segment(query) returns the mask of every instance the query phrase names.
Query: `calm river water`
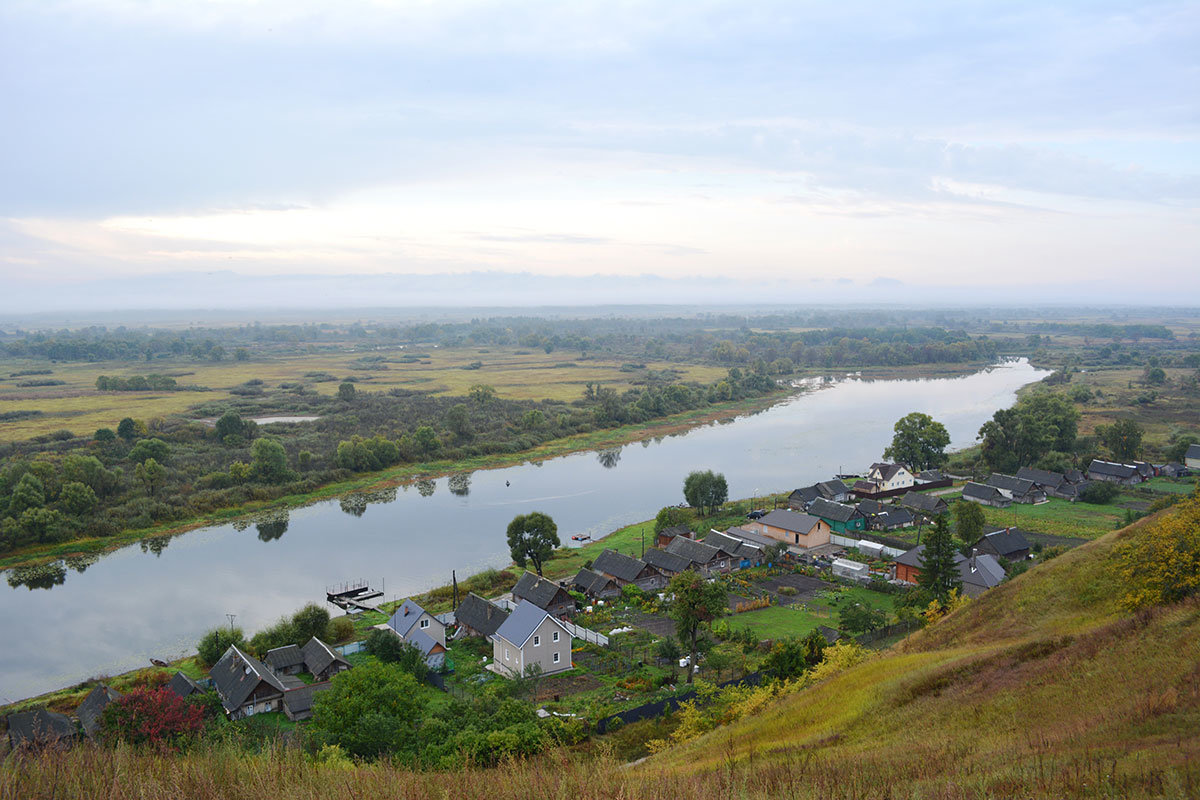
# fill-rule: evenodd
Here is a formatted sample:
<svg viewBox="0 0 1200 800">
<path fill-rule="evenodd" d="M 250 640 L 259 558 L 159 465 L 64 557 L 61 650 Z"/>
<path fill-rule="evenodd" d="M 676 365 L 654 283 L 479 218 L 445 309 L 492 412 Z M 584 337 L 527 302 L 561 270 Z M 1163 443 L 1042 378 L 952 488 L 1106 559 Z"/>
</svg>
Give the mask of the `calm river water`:
<svg viewBox="0 0 1200 800">
<path fill-rule="evenodd" d="M 615 450 L 575 454 L 543 462 L 442 479 L 371 496 L 353 496 L 292 511 L 286 524 L 212 527 L 178 536 L 157 553 L 136 544 L 105 556 L 82 571 L 67 568 L 64 581 L 42 588 L 0 586 L 0 704 L 104 674 L 110 674 L 192 652 L 200 634 L 236 613 L 236 624 L 251 632 L 310 601 L 323 601 L 325 586 L 361 578 L 400 597 L 449 581 L 452 568 L 461 578 L 480 569 L 509 563 L 504 531 L 513 515 L 539 509 L 555 518 L 563 541 L 580 532 L 599 536 L 625 524 L 649 518 L 662 506 L 682 502 L 681 483 L 690 470 L 711 468 L 726 474 L 731 498 L 787 490 L 844 472 L 861 470 L 880 458 L 896 419 L 912 411 L 927 412 L 948 427 L 954 448 L 972 444 L 979 427 L 995 410 L 1013 404 L 1016 390 L 1046 374 L 1019 360 L 959 378 L 886 381 L 843 380 L 760 413 Z"/>
</svg>

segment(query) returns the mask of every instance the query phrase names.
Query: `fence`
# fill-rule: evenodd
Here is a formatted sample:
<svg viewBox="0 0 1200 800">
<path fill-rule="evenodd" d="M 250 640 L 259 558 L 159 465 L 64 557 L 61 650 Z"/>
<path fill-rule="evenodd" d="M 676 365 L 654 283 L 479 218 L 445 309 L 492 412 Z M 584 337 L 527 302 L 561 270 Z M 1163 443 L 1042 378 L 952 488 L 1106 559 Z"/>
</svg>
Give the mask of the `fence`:
<svg viewBox="0 0 1200 800">
<path fill-rule="evenodd" d="M 609 646 L 609 638 L 604 635 L 583 627 L 564 620 L 560 620 L 561 624 L 565 627 L 570 635 L 574 638 L 582 639 L 586 642 L 597 644 L 603 646 Z"/>
<path fill-rule="evenodd" d="M 897 634 L 910 632 L 920 627 L 919 622 L 901 622 L 890 625 L 860 635 L 854 638 L 860 644 L 868 644 Z"/>
<path fill-rule="evenodd" d="M 658 717 L 677 710 L 684 703 L 697 698 L 697 693 L 694 689 L 682 694 L 617 713 L 601 719 L 596 724 L 596 733 L 603 734 L 612 723 L 619 720 L 622 725 Z M 761 683 L 764 677 L 760 671 L 738 678 L 717 685 L 721 688 L 737 685 L 756 686 Z"/>
<path fill-rule="evenodd" d="M 844 547 L 858 549 L 860 541 L 868 541 L 883 547 L 882 553 L 892 557 L 896 557 L 906 552 L 909 548 L 902 549 L 888 545 L 886 541 L 878 541 L 884 537 L 870 537 L 864 536 L 857 539 L 836 534 L 831 534 L 830 539 L 831 543 Z M 900 543 L 899 540 L 890 540 L 891 542 Z"/>
<path fill-rule="evenodd" d="M 334 649 L 344 656 L 354 654 L 365 650 L 365 643 L 362 641 L 357 641 L 333 647 Z"/>
</svg>

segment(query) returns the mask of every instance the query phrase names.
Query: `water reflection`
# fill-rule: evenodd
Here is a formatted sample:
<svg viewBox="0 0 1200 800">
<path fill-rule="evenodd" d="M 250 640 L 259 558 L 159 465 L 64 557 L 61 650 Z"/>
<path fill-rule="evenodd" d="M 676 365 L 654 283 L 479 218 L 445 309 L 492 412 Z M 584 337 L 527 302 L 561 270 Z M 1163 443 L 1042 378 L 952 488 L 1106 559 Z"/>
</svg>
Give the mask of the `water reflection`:
<svg viewBox="0 0 1200 800">
<path fill-rule="evenodd" d="M 602 450 L 597 453 L 597 459 L 600 464 L 607 469 L 611 469 L 617 466 L 621 458 L 621 447 L 615 447 Z"/>
<path fill-rule="evenodd" d="M 39 589 L 49 589 L 65 582 L 66 574 L 66 567 L 62 562 L 58 561 L 48 564 L 29 567 L 20 567 L 9 570 L 6 577 L 9 585 L 14 588 L 24 586 L 30 590 Z"/>
<path fill-rule="evenodd" d="M 286 533 L 289 523 L 289 513 L 285 510 L 280 510 L 260 519 L 255 523 L 259 541 L 267 542 L 278 540 Z"/>
<path fill-rule="evenodd" d="M 448 480 L 448 487 L 450 492 L 456 496 L 465 497 L 470 494 L 471 477 L 473 473 L 459 473 L 450 476 Z"/>
<path fill-rule="evenodd" d="M 436 481 L 429 479 L 421 479 L 414 482 L 421 497 L 429 497 L 433 495 L 436 489 Z"/>
<path fill-rule="evenodd" d="M 150 538 L 139 541 L 141 551 L 145 553 L 151 553 L 158 557 L 165 551 L 170 542 L 170 536 L 155 536 Z"/>
</svg>

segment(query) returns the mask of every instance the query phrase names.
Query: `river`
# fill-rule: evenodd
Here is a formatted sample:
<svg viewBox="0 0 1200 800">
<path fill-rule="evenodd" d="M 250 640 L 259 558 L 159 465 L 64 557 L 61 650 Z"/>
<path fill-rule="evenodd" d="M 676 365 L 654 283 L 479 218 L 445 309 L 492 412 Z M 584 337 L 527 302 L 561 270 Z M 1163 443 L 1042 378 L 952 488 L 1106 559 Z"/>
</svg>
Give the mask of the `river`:
<svg viewBox="0 0 1200 800">
<path fill-rule="evenodd" d="M 449 581 L 452 568 L 460 578 L 484 568 L 509 563 L 504 530 L 514 515 L 538 509 L 554 517 L 564 542 L 578 532 L 599 536 L 624 525 L 652 517 L 662 506 L 682 502 L 682 480 L 691 469 L 713 469 L 727 476 L 731 499 L 791 489 L 844 472 L 862 470 L 881 457 L 897 419 L 913 410 L 928 413 L 948 427 L 954 449 L 972 444 L 980 425 L 998 409 L 1011 406 L 1017 389 L 1046 375 L 1023 360 L 1008 362 L 964 377 L 875 381 L 846 378 L 754 414 L 607 451 L 583 453 L 405 486 L 386 492 L 319 502 L 262 525 L 224 525 L 196 530 L 155 544 L 135 544 L 29 585 L 0 585 L 0 703 L 17 700 L 94 677 L 146 665 L 151 657 L 167 659 L 191 653 L 204 630 L 228 623 L 227 613 L 249 633 L 312 601 L 323 602 L 325 586 L 361 578 L 399 598 Z"/>
</svg>

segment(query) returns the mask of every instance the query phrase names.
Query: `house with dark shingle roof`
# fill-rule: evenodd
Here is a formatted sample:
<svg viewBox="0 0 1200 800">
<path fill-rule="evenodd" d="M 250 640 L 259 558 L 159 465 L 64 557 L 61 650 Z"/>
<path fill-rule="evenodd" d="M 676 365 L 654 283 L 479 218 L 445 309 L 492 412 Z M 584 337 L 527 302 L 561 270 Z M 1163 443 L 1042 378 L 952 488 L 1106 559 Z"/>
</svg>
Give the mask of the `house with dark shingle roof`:
<svg viewBox="0 0 1200 800">
<path fill-rule="evenodd" d="M 819 482 L 810 486 L 794 490 L 788 497 L 788 506 L 796 510 L 807 510 L 808 506 L 815 500 L 822 499 L 833 502 L 844 502 L 850 498 L 850 490 L 842 480 L 838 479 Z"/>
<path fill-rule="evenodd" d="M 642 560 L 662 573 L 669 578 L 675 575 L 688 570 L 691 566 L 691 562 L 682 556 L 657 548 L 651 548 L 646 550 Z"/>
<path fill-rule="evenodd" d="M 490 637 L 508 616 L 508 611 L 474 593 L 469 593 L 455 611 L 455 620 L 461 633 L 457 635 Z"/>
<path fill-rule="evenodd" d="M 893 506 L 887 511 L 872 517 L 870 524 L 871 530 L 884 531 L 892 531 L 916 525 L 916 520 L 912 512 L 905 508 L 898 506 Z"/>
<path fill-rule="evenodd" d="M 986 533 L 972 546 L 980 553 L 985 553 L 1012 561 L 1019 561 L 1029 558 L 1031 551 L 1031 546 L 1029 541 L 1021 530 L 1013 527 L 994 530 Z"/>
<path fill-rule="evenodd" d="M 682 525 L 677 525 L 665 528 L 659 532 L 656 537 L 656 546 L 660 548 L 666 547 L 672 539 L 678 536 L 685 538 L 694 539 L 696 534 L 687 527 Z"/>
<path fill-rule="evenodd" d="M 89 693 L 77 709 L 75 714 L 87 736 L 94 737 L 100 728 L 102 714 L 108 704 L 120 698 L 122 694 L 101 682 Z"/>
<path fill-rule="evenodd" d="M 765 553 L 767 546 L 753 542 L 718 531 L 713 530 L 704 538 L 703 543 L 717 548 L 721 551 L 730 554 L 731 569 L 743 569 L 761 565 L 765 560 Z"/>
<path fill-rule="evenodd" d="M 291 689 L 285 692 L 282 703 L 283 710 L 288 719 L 295 721 L 302 721 L 312 717 L 313 702 L 317 694 L 330 688 L 329 682 L 307 685 Z"/>
<path fill-rule="evenodd" d="M 975 482 L 969 482 L 963 487 L 962 496 L 963 500 L 999 508 L 1006 508 L 1011 505 L 1012 500 L 1004 495 L 1000 490 L 992 486 Z"/>
<path fill-rule="evenodd" d="M 610 576 L 601 574 L 587 568 L 581 568 L 570 584 L 577 590 L 590 598 L 601 599 L 610 599 L 620 594 L 621 590 L 620 585 Z"/>
<path fill-rule="evenodd" d="M 269 650 L 264 655 L 263 662 L 278 675 L 294 675 L 304 671 L 304 656 L 300 647 L 294 644 L 291 644 Z"/>
<path fill-rule="evenodd" d="M 1143 480 L 1142 476 L 1136 467 L 1132 465 L 1093 459 L 1088 468 L 1088 478 L 1094 481 L 1112 482 L 1122 485 L 1135 485 Z"/>
<path fill-rule="evenodd" d="M 901 500 L 900 505 L 915 513 L 923 514 L 931 519 L 938 515 L 949 511 L 949 507 L 946 501 L 940 496 L 913 491 L 907 491 Z"/>
<path fill-rule="evenodd" d="M 1014 502 L 1021 504 L 1039 504 L 1047 501 L 1047 493 L 1032 481 L 998 473 L 992 473 L 986 484 L 995 487 L 1003 494 L 1008 497 Z"/>
<path fill-rule="evenodd" d="M 611 578 L 620 586 L 632 583 L 644 591 L 658 591 L 665 587 L 668 581 L 666 577 L 661 571 L 641 560 L 607 548 L 594 560 L 591 570 Z M 693 540 L 678 536 L 672 539 L 667 551 L 681 545 L 698 544 Z"/>
<path fill-rule="evenodd" d="M 209 673 L 224 708 L 230 719 L 236 720 L 256 714 L 279 710 L 285 688 L 280 679 L 260 661 L 232 644 Z"/>
<path fill-rule="evenodd" d="M 521 577 L 512 591 L 514 601 L 527 600 L 557 617 L 567 617 L 576 613 L 575 599 L 558 583 L 537 575 L 527 570 Z"/>
<path fill-rule="evenodd" d="M 795 552 L 807 550 L 829 544 L 832 530 L 828 523 L 819 518 L 791 510 L 777 509 L 758 519 L 742 524 L 743 528 L 751 531 L 788 544 L 790 549 Z"/>
<path fill-rule="evenodd" d="M 202 685 L 183 672 L 178 670 L 172 677 L 166 686 L 180 697 L 185 699 L 194 694 L 202 694 L 207 691 Z"/>
<path fill-rule="evenodd" d="M 78 730 L 74 722 L 65 715 L 42 708 L 10 714 L 6 719 L 10 746 L 14 749 L 23 748 L 58 748 L 65 749 L 71 746 L 78 736 Z"/>
<path fill-rule="evenodd" d="M 571 636 L 569 630 L 558 620 L 539 607 L 527 601 L 521 601 L 491 638 L 493 643 L 493 664 L 488 667 L 499 674 L 511 677 L 526 675 L 535 664 L 543 676 L 572 669 Z"/>
<path fill-rule="evenodd" d="M 841 533 L 852 531 L 860 531 L 866 529 L 866 519 L 855 507 L 830 501 L 819 497 L 808 506 L 808 514 L 819 518 L 827 523 L 833 531 Z"/>
<path fill-rule="evenodd" d="M 1067 475 L 1054 472 L 1027 467 L 1021 467 L 1014 477 L 1030 481 L 1043 490 L 1049 496 L 1074 502 L 1079 499 L 1079 493 L 1090 484 L 1085 481 L 1081 473 L 1076 473 L 1080 476 L 1078 481 L 1070 481 Z"/>
<path fill-rule="evenodd" d="M 349 662 L 329 645 L 313 636 L 301 649 L 304 657 L 305 669 L 318 681 L 326 681 L 339 672 L 352 668 Z"/>
<path fill-rule="evenodd" d="M 958 569 L 964 596 L 977 597 L 985 591 L 1002 583 L 1006 575 L 999 563 L 992 555 L 975 553 L 970 557 L 955 553 L 955 564 Z M 922 544 L 895 558 L 895 575 L 897 580 L 913 584 L 917 583 L 923 566 L 925 545 Z"/>
<path fill-rule="evenodd" d="M 726 573 L 732 570 L 735 560 L 733 554 L 727 552 L 723 549 L 703 542 L 683 540 L 675 540 L 665 551 L 688 560 L 691 569 L 703 575 L 709 575 L 717 573 Z"/>
</svg>

